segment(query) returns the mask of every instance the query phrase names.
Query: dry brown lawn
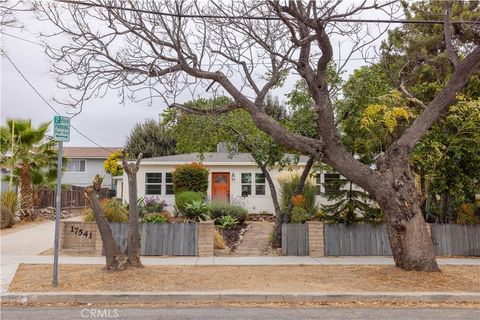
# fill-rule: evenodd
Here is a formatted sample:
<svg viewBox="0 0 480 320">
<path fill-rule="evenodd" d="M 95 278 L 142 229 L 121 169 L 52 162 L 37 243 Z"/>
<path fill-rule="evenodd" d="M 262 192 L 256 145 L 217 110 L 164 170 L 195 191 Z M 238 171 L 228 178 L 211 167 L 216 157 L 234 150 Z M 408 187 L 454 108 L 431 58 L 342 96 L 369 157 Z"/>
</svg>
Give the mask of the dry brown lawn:
<svg viewBox="0 0 480 320">
<path fill-rule="evenodd" d="M 393 291 L 480 292 L 480 266 L 442 266 L 442 273 L 424 273 L 403 271 L 392 266 L 329 266 L 323 265 L 275 266 L 147 266 L 141 269 L 129 269 L 119 272 L 108 272 L 100 265 L 60 265 L 58 291 L 148 291 L 152 292 L 193 291 L 238 291 L 297 292 Z M 17 272 L 9 290 L 13 292 L 29 292 L 52 291 L 52 265 L 30 264 L 21 264 Z"/>
</svg>

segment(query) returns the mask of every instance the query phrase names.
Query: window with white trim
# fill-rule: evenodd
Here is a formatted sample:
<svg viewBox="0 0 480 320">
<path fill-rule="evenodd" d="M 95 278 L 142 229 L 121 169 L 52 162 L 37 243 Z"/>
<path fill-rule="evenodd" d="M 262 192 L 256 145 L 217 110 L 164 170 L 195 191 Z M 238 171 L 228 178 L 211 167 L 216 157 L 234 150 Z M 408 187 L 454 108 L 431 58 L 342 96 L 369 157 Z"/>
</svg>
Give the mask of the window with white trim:
<svg viewBox="0 0 480 320">
<path fill-rule="evenodd" d="M 165 194 L 168 195 L 172 195 L 174 194 L 173 187 L 173 176 L 171 172 L 166 172 L 165 175 Z"/>
<path fill-rule="evenodd" d="M 340 185 L 339 181 L 340 179 L 340 175 L 336 173 L 324 173 L 324 191 L 325 195 L 330 195 L 334 194 L 340 190 Z"/>
<path fill-rule="evenodd" d="M 255 195 L 265 195 L 266 193 L 266 184 L 265 177 L 263 173 L 255 173 Z"/>
<path fill-rule="evenodd" d="M 148 195 L 161 195 L 162 193 L 162 173 L 160 172 L 157 172 L 153 173 L 145 173 L 145 194 Z"/>
<path fill-rule="evenodd" d="M 241 193 L 242 197 L 246 197 L 247 196 L 252 195 L 252 173 L 241 173 Z"/>
<path fill-rule="evenodd" d="M 317 173 L 315 176 L 316 190 L 316 194 L 318 195 L 322 195 L 322 184 L 321 177 L 322 177 L 321 173 Z"/>
<path fill-rule="evenodd" d="M 67 164 L 66 172 L 86 172 L 86 160 L 82 159 L 71 159 Z"/>
</svg>

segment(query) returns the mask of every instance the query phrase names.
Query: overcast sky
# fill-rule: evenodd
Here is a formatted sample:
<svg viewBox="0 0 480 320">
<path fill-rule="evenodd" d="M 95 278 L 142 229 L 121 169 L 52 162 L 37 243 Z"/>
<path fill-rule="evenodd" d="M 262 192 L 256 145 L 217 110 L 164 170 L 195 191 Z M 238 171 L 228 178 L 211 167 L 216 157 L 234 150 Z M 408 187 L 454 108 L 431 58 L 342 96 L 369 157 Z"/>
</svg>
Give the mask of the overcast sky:
<svg viewBox="0 0 480 320">
<path fill-rule="evenodd" d="M 148 106 L 147 102 L 136 103 L 128 102 L 124 105 L 120 104 L 115 92 L 111 92 L 103 98 L 87 101 L 81 113 L 72 120 L 72 124 L 78 129 L 101 146 L 109 147 L 114 146 L 122 146 L 132 127 L 137 123 L 149 118 L 157 119 L 166 106 L 163 101 L 158 100 L 152 106 Z M 66 115 L 66 109 L 54 101 L 54 97 L 59 98 L 66 97 L 66 91 L 57 88 L 55 75 L 49 71 L 51 62 L 44 52 L 42 46 L 9 36 L 11 35 L 38 42 L 38 33 L 50 27 L 44 22 L 40 23 L 32 19 L 32 14 L 19 14 L 18 19 L 26 25 L 21 29 L 4 29 L 5 34 L 1 34 L 1 48 L 6 51 L 8 55 L 33 85 L 49 102 L 56 109 L 63 115 Z M 55 113 L 28 85 L 21 77 L 6 58 L 2 54 L 1 59 L 0 97 L 1 107 L 1 121 L 4 125 L 6 118 L 31 118 L 34 125 L 52 120 Z M 71 131 L 71 140 L 64 146 L 96 146 L 75 131 Z M 274 92 L 281 100 L 285 99 L 285 94 L 291 90 L 294 80 L 290 79 L 286 84 L 284 88 L 278 89 Z M 366 62 L 355 60 L 348 63 L 346 76 Z M 334 48 L 338 48 L 338 42 L 333 38 Z"/>
</svg>

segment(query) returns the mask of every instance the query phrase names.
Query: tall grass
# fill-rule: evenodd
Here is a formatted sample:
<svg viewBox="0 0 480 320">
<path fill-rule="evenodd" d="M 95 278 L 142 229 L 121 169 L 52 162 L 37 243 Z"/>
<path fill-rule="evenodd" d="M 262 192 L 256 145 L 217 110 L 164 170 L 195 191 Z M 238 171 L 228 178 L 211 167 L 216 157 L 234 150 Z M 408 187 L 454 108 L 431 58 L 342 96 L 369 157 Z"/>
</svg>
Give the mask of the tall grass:
<svg viewBox="0 0 480 320">
<path fill-rule="evenodd" d="M 288 207 L 289 202 L 292 198 L 295 190 L 300 180 L 302 170 L 297 170 L 293 171 L 286 171 L 280 174 L 277 179 L 279 183 L 280 203 L 281 210 L 284 214 Z M 311 216 L 315 215 L 318 210 L 316 203 L 316 186 L 314 178 L 312 176 L 308 176 L 305 182 L 305 184 L 301 193 L 303 197 L 303 201 L 302 206 L 307 212 Z"/>
</svg>

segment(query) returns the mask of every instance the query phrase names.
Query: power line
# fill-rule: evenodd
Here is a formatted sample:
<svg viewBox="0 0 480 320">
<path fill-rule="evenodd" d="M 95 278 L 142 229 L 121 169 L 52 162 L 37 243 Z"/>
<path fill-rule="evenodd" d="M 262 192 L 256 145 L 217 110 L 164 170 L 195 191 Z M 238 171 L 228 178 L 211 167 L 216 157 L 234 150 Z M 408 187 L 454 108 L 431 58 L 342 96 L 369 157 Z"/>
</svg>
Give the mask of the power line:
<svg viewBox="0 0 480 320">
<path fill-rule="evenodd" d="M 151 14 L 168 17 L 177 18 L 191 18 L 214 19 L 246 20 L 280 21 L 282 19 L 277 16 L 253 16 L 245 15 L 233 16 L 223 15 L 225 16 L 217 15 L 187 14 L 173 13 L 142 9 L 124 7 L 112 5 L 92 3 L 90 2 L 70 0 L 55 0 L 58 2 L 76 5 L 81 5 L 89 7 L 97 7 L 106 9 L 110 9 L 134 12 Z M 444 24 L 444 20 L 422 20 L 400 19 L 362 19 L 340 18 L 327 19 L 332 22 L 357 23 L 377 23 L 400 24 Z M 480 21 L 464 20 L 455 20 L 449 22 L 453 24 L 480 24 Z M 293 18 L 287 18 L 291 20 L 296 20 Z"/>
<path fill-rule="evenodd" d="M 28 39 L 13 35 L 8 33 L 2 32 L 2 34 L 16 39 L 30 43 L 46 48 L 46 45 L 39 42 L 36 42 Z M 373 57 L 367 57 L 363 58 L 356 57 L 358 58 L 338 59 L 333 59 L 335 62 L 340 61 L 342 62 L 347 61 L 351 61 L 349 60 L 356 61 L 374 60 L 377 58 Z M 227 62 L 223 63 L 216 63 L 208 64 L 208 66 L 240 66 L 240 65 L 236 63 L 232 63 Z M 266 66 L 272 66 L 269 64 L 264 64 L 266 63 L 262 64 Z"/>
<path fill-rule="evenodd" d="M 34 91 L 47 105 L 50 109 L 54 111 L 56 115 L 62 115 L 47 101 L 33 85 L 21 71 L 8 55 L 3 49 L 0 49 L 5 56 L 11 64 L 20 75 L 23 79 Z M 114 153 L 112 151 L 105 148 L 87 136 L 78 129 L 72 125 L 71 124 L 71 128 L 83 137 L 95 145 L 110 153 Z"/>
</svg>

